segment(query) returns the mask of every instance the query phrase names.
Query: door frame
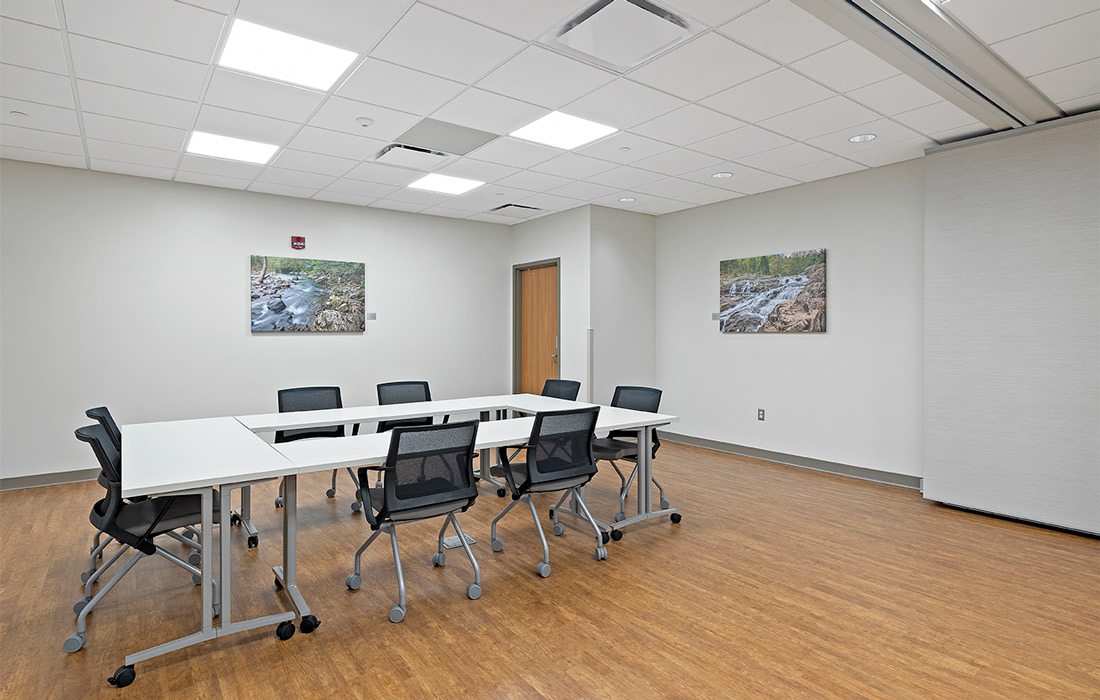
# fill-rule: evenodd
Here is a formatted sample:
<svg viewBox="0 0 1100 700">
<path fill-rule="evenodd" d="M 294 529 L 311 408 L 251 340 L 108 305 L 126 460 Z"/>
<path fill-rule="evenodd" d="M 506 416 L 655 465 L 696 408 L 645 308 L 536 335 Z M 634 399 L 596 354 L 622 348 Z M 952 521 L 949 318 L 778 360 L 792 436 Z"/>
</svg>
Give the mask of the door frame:
<svg viewBox="0 0 1100 700">
<path fill-rule="evenodd" d="M 556 266 L 558 274 L 557 290 L 558 294 L 557 343 L 559 379 L 561 375 L 561 267 L 560 257 L 513 264 L 513 287 L 512 291 L 513 303 L 513 366 L 512 389 L 513 393 L 519 392 L 521 381 L 521 324 L 521 273 L 527 270 L 545 267 Z"/>
</svg>

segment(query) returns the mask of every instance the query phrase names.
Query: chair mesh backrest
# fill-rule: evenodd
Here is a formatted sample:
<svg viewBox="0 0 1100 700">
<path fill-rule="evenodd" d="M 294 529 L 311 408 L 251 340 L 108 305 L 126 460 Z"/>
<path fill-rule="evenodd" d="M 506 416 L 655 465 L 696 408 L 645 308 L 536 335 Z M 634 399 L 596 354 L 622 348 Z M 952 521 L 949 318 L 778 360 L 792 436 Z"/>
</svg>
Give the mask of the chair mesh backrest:
<svg viewBox="0 0 1100 700">
<path fill-rule="evenodd" d="M 427 381 L 398 381 L 378 384 L 377 391 L 379 405 L 386 405 L 406 403 L 425 402 L 431 400 L 429 385 Z M 383 432 L 399 427 L 407 427 L 433 425 L 433 417 L 402 419 L 379 422 L 377 432 Z"/>
<path fill-rule="evenodd" d="M 561 411 L 537 413 L 527 450 L 528 479 L 531 484 L 595 474 L 597 470 L 592 454 L 591 444 L 599 410 L 598 406 Z"/>
<path fill-rule="evenodd" d="M 278 390 L 278 409 L 279 413 L 343 408 L 340 387 L 302 387 Z M 345 433 L 344 425 L 275 431 L 275 443 L 287 442 L 301 439 L 327 437 L 343 437 Z"/>
<path fill-rule="evenodd" d="M 86 416 L 98 422 L 105 430 L 116 450 L 121 451 L 121 445 L 122 437 L 120 429 L 106 407 L 102 406 L 90 409 L 85 412 Z"/>
<path fill-rule="evenodd" d="M 121 456 L 109 434 L 108 430 L 101 424 L 83 426 L 75 431 L 77 439 L 89 444 L 93 451 L 108 482 L 118 485 L 121 483 Z"/>
<path fill-rule="evenodd" d="M 617 386 L 610 406 L 653 413 L 658 412 L 663 391 L 655 388 L 638 386 Z M 637 431 L 611 431 L 608 437 L 617 438 L 625 437 L 632 438 L 637 436 Z M 652 453 L 655 454 L 660 446 L 660 442 L 656 431 L 654 428 L 651 432 L 652 445 Z"/>
<path fill-rule="evenodd" d="M 575 401 L 579 393 L 580 385 L 580 381 L 556 379 L 546 379 L 541 395 L 551 397 L 573 401 Z"/>
<path fill-rule="evenodd" d="M 384 488 L 385 498 L 383 510 L 391 514 L 404 510 L 463 500 L 469 501 L 463 508 L 474 502 L 477 492 L 472 465 L 478 420 L 464 422 L 416 427 L 400 427 L 393 430 L 387 461 Z"/>
</svg>

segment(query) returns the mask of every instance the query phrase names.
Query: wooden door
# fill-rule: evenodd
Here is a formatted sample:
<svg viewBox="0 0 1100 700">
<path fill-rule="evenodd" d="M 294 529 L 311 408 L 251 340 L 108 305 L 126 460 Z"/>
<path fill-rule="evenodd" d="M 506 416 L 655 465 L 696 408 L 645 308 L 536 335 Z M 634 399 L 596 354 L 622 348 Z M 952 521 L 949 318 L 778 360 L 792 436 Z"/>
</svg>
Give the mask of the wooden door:
<svg viewBox="0 0 1100 700">
<path fill-rule="evenodd" d="M 559 271 L 557 263 L 520 270 L 517 274 L 517 293 L 519 301 L 518 327 L 519 353 L 518 390 L 522 393 L 540 394 L 546 379 L 559 377 Z"/>
</svg>

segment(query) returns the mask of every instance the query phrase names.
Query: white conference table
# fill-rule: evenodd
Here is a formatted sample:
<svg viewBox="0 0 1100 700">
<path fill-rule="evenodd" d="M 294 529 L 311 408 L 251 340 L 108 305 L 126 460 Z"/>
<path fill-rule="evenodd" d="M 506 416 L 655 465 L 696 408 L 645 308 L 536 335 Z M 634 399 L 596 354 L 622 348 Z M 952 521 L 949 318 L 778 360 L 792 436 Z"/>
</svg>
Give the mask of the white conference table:
<svg viewBox="0 0 1100 700">
<path fill-rule="evenodd" d="M 296 487 L 297 475 L 345 467 L 382 465 L 387 457 L 390 435 L 385 433 L 271 444 L 259 435 L 283 430 L 477 412 L 482 419 L 475 446 L 480 451 L 481 479 L 499 486 L 489 473 L 491 448 L 524 445 L 529 438 L 533 417 L 505 418 L 508 413 L 527 414 L 595 405 L 527 394 L 513 394 L 414 403 L 123 425 L 123 457 L 122 494 L 125 498 L 199 493 L 202 498 L 202 552 L 212 552 L 214 524 L 213 492 L 220 490 L 220 617 L 214 625 L 212 567 L 204 557 L 202 569 L 202 627 L 196 633 L 126 656 L 126 666 L 214 638 L 300 618 L 302 632 L 309 633 L 319 625 L 297 585 L 297 528 Z M 243 621 L 232 621 L 230 529 L 232 490 L 247 491 L 251 484 L 282 477 L 284 482 L 282 566 L 273 567 L 277 584 L 287 591 L 295 610 Z M 595 433 L 600 437 L 613 430 L 637 430 L 639 435 L 637 514 L 615 524 L 599 524 L 606 532 L 679 512 L 674 508 L 654 509 L 652 499 L 651 429 L 677 421 L 675 416 L 601 406 Z"/>
</svg>

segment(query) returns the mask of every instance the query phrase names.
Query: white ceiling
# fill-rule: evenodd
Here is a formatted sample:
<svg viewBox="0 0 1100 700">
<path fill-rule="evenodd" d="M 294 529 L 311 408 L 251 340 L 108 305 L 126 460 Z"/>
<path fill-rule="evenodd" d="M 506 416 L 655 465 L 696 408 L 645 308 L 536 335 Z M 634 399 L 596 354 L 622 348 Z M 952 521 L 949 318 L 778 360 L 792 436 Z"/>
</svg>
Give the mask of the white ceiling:
<svg viewBox="0 0 1100 700">
<path fill-rule="evenodd" d="M 591 202 L 655 215 L 918 157 L 929 145 L 989 131 L 982 123 L 786 0 L 661 0 L 704 28 L 690 40 L 622 75 L 553 51 L 537 41 L 590 3 L 583 0 L 326 0 L 324 5 L 290 0 L 3 0 L 0 17 L 0 155 L 9 158 L 229 188 L 512 224 L 517 220 L 485 212 L 510 201 L 555 212 Z M 1003 0 L 954 0 L 943 7 L 1066 111 L 1082 111 L 1100 102 L 1100 0 L 1028 1 L 1005 13 Z M 214 66 L 233 16 L 355 51 L 361 56 L 328 93 L 261 79 Z M 464 196 L 448 196 L 404 188 L 422 173 L 371 162 L 382 146 L 428 116 L 503 135 L 438 171 L 490 183 Z M 615 126 L 622 132 L 570 153 L 502 136 L 555 109 Z M 192 128 L 280 145 L 281 151 L 266 167 L 183 154 L 183 147 Z M 864 131 L 878 134 L 874 141 L 853 145 L 847 137 Z M 363 115 L 374 121 L 367 129 L 354 121 Z M 720 170 L 734 175 L 720 181 L 710 176 Z"/>
</svg>

